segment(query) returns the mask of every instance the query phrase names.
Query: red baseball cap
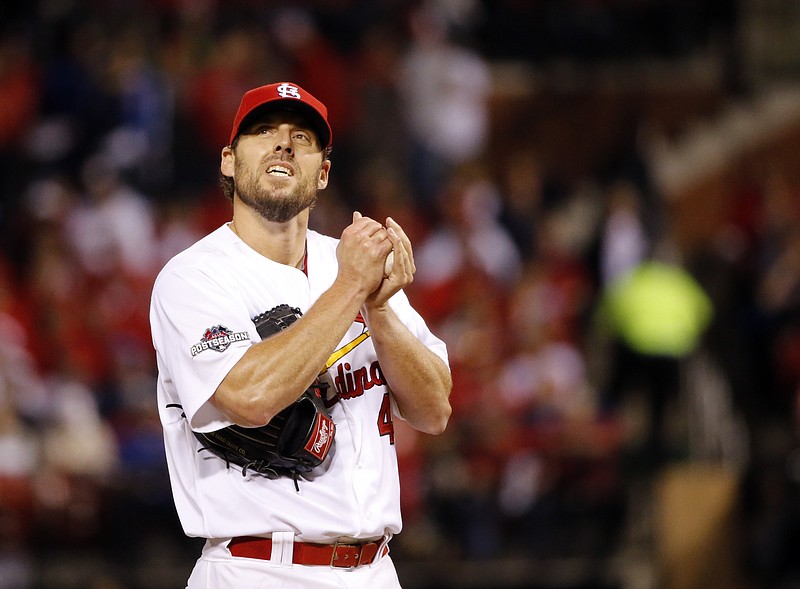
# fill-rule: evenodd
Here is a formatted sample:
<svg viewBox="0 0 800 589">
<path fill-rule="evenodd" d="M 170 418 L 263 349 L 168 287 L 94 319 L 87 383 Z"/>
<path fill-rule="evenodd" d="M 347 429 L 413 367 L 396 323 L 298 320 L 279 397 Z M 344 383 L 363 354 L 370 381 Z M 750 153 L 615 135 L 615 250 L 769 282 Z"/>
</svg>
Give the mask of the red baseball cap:
<svg viewBox="0 0 800 589">
<path fill-rule="evenodd" d="M 308 118 L 318 136 L 320 143 L 324 149 L 331 146 L 332 140 L 332 131 L 327 118 L 328 114 L 326 106 L 312 95 L 294 83 L 288 82 L 279 82 L 251 89 L 243 95 L 233 123 L 230 139 L 231 145 L 237 135 L 245 118 L 257 109 L 269 105 L 276 109 L 282 109 L 299 112 Z"/>
</svg>

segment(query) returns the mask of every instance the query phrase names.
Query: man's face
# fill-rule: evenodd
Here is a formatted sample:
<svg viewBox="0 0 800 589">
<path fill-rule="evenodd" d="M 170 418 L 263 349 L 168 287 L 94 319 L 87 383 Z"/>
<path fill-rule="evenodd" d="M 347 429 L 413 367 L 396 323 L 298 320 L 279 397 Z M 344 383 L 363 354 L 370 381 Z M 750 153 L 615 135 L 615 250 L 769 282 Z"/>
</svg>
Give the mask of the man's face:
<svg viewBox="0 0 800 589">
<path fill-rule="evenodd" d="M 242 128 L 235 151 L 229 148 L 223 149 L 221 169 L 223 173 L 234 177 L 235 191 L 242 203 L 256 211 L 267 220 L 280 223 L 288 221 L 304 210 L 313 207 L 316 203 L 318 191 L 327 186 L 330 161 L 324 159 L 318 138 L 304 117 L 288 111 L 272 111 L 259 116 Z"/>
</svg>

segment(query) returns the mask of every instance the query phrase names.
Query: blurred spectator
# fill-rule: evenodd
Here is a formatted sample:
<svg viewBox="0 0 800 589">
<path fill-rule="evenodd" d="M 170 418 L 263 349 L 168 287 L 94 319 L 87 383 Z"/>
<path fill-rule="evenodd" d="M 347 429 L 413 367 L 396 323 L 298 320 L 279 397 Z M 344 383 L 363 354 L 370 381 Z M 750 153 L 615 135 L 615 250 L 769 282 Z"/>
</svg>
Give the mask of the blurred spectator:
<svg viewBox="0 0 800 589">
<path fill-rule="evenodd" d="M 132 276 L 151 276 L 155 266 L 155 221 L 150 203 L 147 199 L 124 182 L 114 162 L 105 154 L 98 154 L 84 161 L 81 177 L 86 194 L 68 215 L 65 226 L 66 236 L 75 249 L 79 261 L 87 273 L 93 276 L 108 277 L 119 271 Z"/>
<path fill-rule="evenodd" d="M 774 374 L 778 405 L 781 412 L 790 410 L 793 405 L 796 388 L 800 382 L 800 230 L 800 186 L 791 183 L 786 174 L 774 169 L 765 179 L 764 196 L 759 232 L 761 240 L 759 278 L 756 288 L 756 302 L 765 322 L 765 330 L 770 346 L 770 373 Z"/>
<path fill-rule="evenodd" d="M 501 170 L 500 191 L 503 206 L 499 218 L 502 224 L 506 227 L 517 246 L 523 259 L 528 260 L 535 258 L 539 227 L 544 213 L 550 204 L 548 200 L 548 181 L 543 163 L 538 153 L 532 149 L 514 149 L 505 160 Z"/>
<path fill-rule="evenodd" d="M 68 182 L 59 179 L 35 184 L 29 196 L 31 204 L 47 202 L 47 206 L 36 210 L 47 214 L 35 220 L 31 236 L 29 260 L 24 273 L 31 308 L 35 310 L 36 327 L 39 335 L 36 342 L 39 365 L 45 375 L 55 372 L 77 373 L 90 382 L 98 382 L 107 376 L 107 355 L 103 345 L 104 327 L 93 314 L 89 303 L 92 299 L 91 283 L 86 270 L 77 259 L 76 246 L 69 241 L 65 228 L 66 221 L 73 211 L 78 199 L 77 189 Z"/>
<path fill-rule="evenodd" d="M 46 173 L 70 173 L 80 168 L 84 158 L 94 151 L 104 135 L 116 126 L 119 119 L 119 109 L 112 92 L 106 82 L 108 57 L 110 44 L 109 34 L 99 13 L 92 15 L 81 14 L 76 6 L 74 13 L 61 14 L 63 20 L 57 19 L 42 33 L 50 50 L 43 57 L 43 67 L 39 116 L 27 137 L 27 152 L 36 168 Z"/>
<path fill-rule="evenodd" d="M 563 327 L 563 318 L 553 317 L 535 325 L 526 324 L 521 320 L 525 315 L 514 311 L 512 306 L 511 324 L 517 326 L 509 356 L 501 365 L 499 377 L 499 397 L 509 413 L 523 425 L 534 425 L 540 422 L 555 422 L 592 417 L 595 411 L 595 396 L 592 392 L 582 352 L 574 343 L 565 337 L 568 333 Z"/>
<path fill-rule="evenodd" d="M 73 379 L 68 375 L 48 379 L 47 386 L 51 399 L 51 408 L 47 418 L 48 428 L 43 437 L 43 457 L 45 469 L 57 472 L 66 477 L 88 478 L 107 483 L 116 472 L 118 464 L 118 452 L 116 439 L 109 423 L 102 419 L 93 391 L 78 380 Z"/>
<path fill-rule="evenodd" d="M 500 199 L 497 189 L 481 168 L 463 168 L 450 174 L 437 199 L 440 222 L 433 227 L 416 249 L 417 279 L 423 286 L 430 288 L 446 283 L 472 266 L 491 278 L 501 287 L 510 288 L 519 275 L 521 267 L 521 254 L 506 228 L 499 223 Z"/>
<path fill-rule="evenodd" d="M 133 26 L 119 34 L 108 59 L 108 73 L 114 94 L 119 106 L 119 125 L 111 131 L 105 139 L 106 149 L 113 162 L 137 188 L 155 192 L 162 191 L 172 184 L 174 171 L 173 156 L 172 152 L 176 87 L 152 61 L 149 51 L 150 35 L 138 27 Z"/>
<path fill-rule="evenodd" d="M 40 367 L 33 352 L 34 335 L 36 327 L 35 311 L 25 299 L 25 293 L 16 291 L 13 286 L 17 282 L 13 279 L 11 267 L 0 257 L 0 322 L 2 322 L 2 332 L 6 338 L 2 350 L 0 376 L 0 405 L 8 419 L 9 431 L 15 429 L 14 424 L 30 426 L 36 425 L 44 418 L 48 411 L 49 398 L 40 374 Z"/>
<path fill-rule="evenodd" d="M 399 82 L 402 56 L 404 47 L 402 33 L 398 32 L 397 23 L 379 22 L 369 26 L 364 32 L 361 49 L 354 57 L 350 100 L 354 103 L 353 109 L 357 114 L 350 134 L 349 151 L 351 162 L 345 160 L 346 172 L 353 178 L 351 188 L 355 194 L 342 196 L 356 208 L 373 205 L 375 198 L 391 202 L 373 182 L 380 181 L 380 174 L 390 174 L 389 182 L 403 181 L 407 186 L 403 191 L 410 191 L 413 183 L 400 163 L 404 161 L 409 140 L 407 127 L 403 116 Z M 428 211 L 415 206 L 415 216 L 428 217 Z M 336 165 L 341 164 L 337 147 Z"/>
<path fill-rule="evenodd" d="M 399 89 L 403 103 L 403 114 L 411 136 L 408 176 L 412 179 L 417 202 L 423 207 L 432 205 L 451 172 L 458 165 L 475 160 L 484 154 L 489 132 L 488 100 L 491 90 L 491 76 L 488 64 L 480 54 L 454 39 L 452 24 L 436 2 L 421 2 L 417 9 L 412 11 L 409 18 L 410 42 L 403 60 Z"/>
<path fill-rule="evenodd" d="M 1 222 L 24 185 L 24 178 L 15 173 L 21 162 L 19 145 L 24 142 L 25 135 L 34 122 L 40 105 L 40 93 L 39 89 L 41 69 L 35 59 L 29 42 L 21 32 L 0 37 L 0 220 Z"/>
<path fill-rule="evenodd" d="M 195 242 L 203 235 L 202 230 L 203 225 L 199 218 L 199 206 L 186 203 L 179 199 L 170 200 L 157 204 L 154 210 L 156 217 L 156 230 L 157 237 L 155 248 L 156 266 L 160 267 L 176 254 Z"/>
<path fill-rule="evenodd" d="M 599 260 L 600 284 L 607 285 L 639 265 L 649 255 L 652 244 L 652 236 L 648 234 L 643 219 L 641 196 L 634 184 L 624 180 L 618 180 L 607 188 L 607 211 L 601 228 Z"/>
<path fill-rule="evenodd" d="M 0 587 L 25 587 L 33 580 L 33 564 L 29 556 L 33 547 L 36 510 L 36 501 L 34 495 L 34 480 L 40 466 L 41 441 L 39 435 L 48 412 L 49 396 L 31 349 L 33 326 L 24 298 L 15 290 L 11 267 L 0 256 L 0 330 L 3 334 L 3 344 L 0 348 L 0 579 Z"/>
</svg>

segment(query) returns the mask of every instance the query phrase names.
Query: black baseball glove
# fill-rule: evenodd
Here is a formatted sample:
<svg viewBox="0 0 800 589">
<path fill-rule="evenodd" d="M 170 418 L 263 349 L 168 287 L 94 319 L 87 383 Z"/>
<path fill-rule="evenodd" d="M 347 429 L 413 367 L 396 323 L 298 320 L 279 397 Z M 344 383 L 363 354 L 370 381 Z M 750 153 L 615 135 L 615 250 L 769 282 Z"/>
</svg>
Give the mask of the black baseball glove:
<svg viewBox="0 0 800 589">
<path fill-rule="evenodd" d="M 298 400 L 277 414 L 267 425 L 253 428 L 233 425 L 210 432 L 192 432 L 202 445 L 200 451 L 207 450 L 226 461 L 229 467 L 232 463 L 241 467 L 243 476 L 250 472 L 256 472 L 274 478 L 285 476 L 293 477 L 297 486 L 297 477 L 310 471 L 324 462 L 332 447 L 335 434 L 335 425 L 325 404 L 327 384 L 317 379 Z M 288 327 L 301 316 L 300 310 L 283 304 L 257 316 L 253 320 L 262 340 Z"/>
</svg>

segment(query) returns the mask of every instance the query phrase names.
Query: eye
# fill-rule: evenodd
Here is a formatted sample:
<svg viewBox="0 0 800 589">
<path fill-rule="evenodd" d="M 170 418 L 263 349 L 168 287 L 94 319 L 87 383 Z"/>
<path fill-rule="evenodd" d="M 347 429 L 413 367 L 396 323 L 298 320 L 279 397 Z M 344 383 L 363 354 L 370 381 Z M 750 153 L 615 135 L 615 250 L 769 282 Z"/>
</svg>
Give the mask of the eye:
<svg viewBox="0 0 800 589">
<path fill-rule="evenodd" d="M 311 133 L 307 131 L 303 130 L 299 130 L 294 133 L 294 140 L 301 143 L 310 145 L 313 142 Z"/>
<path fill-rule="evenodd" d="M 274 134 L 275 130 L 275 126 L 269 124 L 265 122 L 261 122 L 255 124 L 246 131 L 246 135 L 247 134 L 255 136 L 262 137 Z"/>
</svg>

